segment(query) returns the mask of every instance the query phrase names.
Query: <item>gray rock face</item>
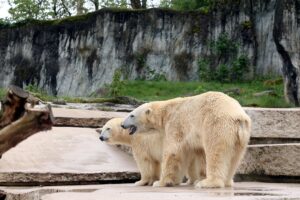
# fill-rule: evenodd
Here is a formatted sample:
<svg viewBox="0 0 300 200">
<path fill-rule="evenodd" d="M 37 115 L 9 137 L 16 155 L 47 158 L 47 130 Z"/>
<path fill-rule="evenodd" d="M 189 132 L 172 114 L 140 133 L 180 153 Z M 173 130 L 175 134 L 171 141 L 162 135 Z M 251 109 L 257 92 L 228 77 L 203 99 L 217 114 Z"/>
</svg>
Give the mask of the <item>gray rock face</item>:
<svg viewBox="0 0 300 200">
<path fill-rule="evenodd" d="M 251 74 L 267 75 L 272 74 L 281 74 L 282 63 L 280 55 L 277 50 L 272 33 L 274 24 L 274 18 L 276 7 L 276 0 L 266 1 L 249 1 L 243 0 L 240 4 L 225 7 L 210 14 L 202 14 L 198 12 L 178 12 L 153 9 L 142 11 L 123 11 L 103 10 L 89 15 L 83 20 L 65 21 L 55 25 L 28 25 L 17 28 L 0 28 L 0 64 L 1 68 L 0 81 L 0 87 L 5 87 L 12 83 L 22 86 L 30 84 L 35 84 L 53 94 L 76 96 L 91 94 L 106 83 L 110 83 L 116 69 L 121 69 L 124 78 L 134 79 L 139 78 L 150 79 L 158 75 L 164 75 L 169 80 L 198 80 L 198 59 L 210 55 L 210 41 L 216 40 L 221 32 L 226 32 L 230 38 L 239 43 L 239 53 L 245 53 L 250 59 L 253 67 Z M 281 32 L 280 42 L 286 47 L 285 51 L 289 55 L 294 67 L 299 66 L 299 31 L 294 29 L 299 20 L 298 3 L 285 2 L 289 5 L 282 8 L 284 13 L 282 20 L 284 27 Z M 289 23 L 290 16 L 294 19 L 293 23 Z"/>
<path fill-rule="evenodd" d="M 300 109 L 296 108 L 289 109 L 255 108 L 245 108 L 246 112 L 250 117 L 252 121 L 252 126 L 251 137 L 262 138 L 289 138 L 300 139 L 300 122 L 299 124 L 300 116 Z"/>
<path fill-rule="evenodd" d="M 290 176 L 299 178 L 300 174 L 300 143 L 295 144 L 291 144 L 269 145 L 250 145 L 244 158 L 238 170 L 238 174 L 258 175 L 279 176 Z"/>
</svg>

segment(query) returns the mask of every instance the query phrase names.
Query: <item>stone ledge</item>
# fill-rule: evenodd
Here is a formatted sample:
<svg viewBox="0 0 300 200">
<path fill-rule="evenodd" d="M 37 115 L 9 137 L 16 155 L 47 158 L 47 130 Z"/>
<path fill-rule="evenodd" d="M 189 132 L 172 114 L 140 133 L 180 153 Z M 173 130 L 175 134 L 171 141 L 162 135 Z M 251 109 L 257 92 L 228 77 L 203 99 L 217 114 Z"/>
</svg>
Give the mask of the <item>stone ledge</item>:
<svg viewBox="0 0 300 200">
<path fill-rule="evenodd" d="M 61 117 L 55 117 L 55 119 L 54 126 L 59 127 L 75 127 L 94 128 L 99 128 L 105 125 L 105 123 L 109 120 L 113 118 L 114 117 L 108 118 L 105 117 L 101 118 L 79 118 Z"/>
<path fill-rule="evenodd" d="M 251 135 L 252 137 L 275 138 L 300 138 L 300 108 L 286 108 L 282 109 L 278 108 L 244 108 L 246 112 L 252 120 L 252 128 Z"/>
<path fill-rule="evenodd" d="M 140 177 L 140 173 L 136 172 L 121 171 L 119 172 L 114 172 L 92 173 L 54 173 L 48 172 L 50 173 L 18 172 L 4 173 L 0 173 L 0 186 L 37 186 L 41 185 L 45 186 L 58 185 L 77 185 L 90 184 L 125 183 L 129 183 L 137 181 Z"/>
<path fill-rule="evenodd" d="M 250 145 L 248 148 L 244 158 L 237 172 L 239 174 L 258 175 L 281 176 L 285 176 L 300 177 L 300 143 L 295 143 L 293 144 L 284 144 L 262 145 Z"/>
<path fill-rule="evenodd" d="M 67 127 L 80 127 L 97 128 L 101 127 L 109 120 L 116 117 L 123 117 L 127 116 L 128 113 L 124 112 L 110 112 L 106 111 L 86 110 L 73 109 L 59 108 L 53 108 L 53 111 L 55 119 L 54 126 Z"/>
<path fill-rule="evenodd" d="M 296 108 L 285 109 L 259 108 L 245 108 L 246 111 L 252 119 L 252 129 L 251 134 L 252 138 L 271 138 L 275 140 L 279 138 L 283 139 L 283 142 L 289 142 L 295 139 L 300 139 L 300 109 Z M 98 128 L 103 126 L 106 122 L 112 118 L 119 117 L 125 117 L 129 114 L 126 112 L 111 112 L 107 111 L 85 110 L 72 109 L 60 108 L 53 108 L 53 112 L 55 117 L 55 126 L 82 127 Z"/>
</svg>

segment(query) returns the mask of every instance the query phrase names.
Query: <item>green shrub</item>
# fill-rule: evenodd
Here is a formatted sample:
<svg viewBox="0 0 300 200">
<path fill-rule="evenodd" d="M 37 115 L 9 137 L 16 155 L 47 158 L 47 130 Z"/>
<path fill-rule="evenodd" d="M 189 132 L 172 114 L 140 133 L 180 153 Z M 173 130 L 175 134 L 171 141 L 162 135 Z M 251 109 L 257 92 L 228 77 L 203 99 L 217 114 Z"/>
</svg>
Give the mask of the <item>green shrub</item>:
<svg viewBox="0 0 300 200">
<path fill-rule="evenodd" d="M 252 22 L 248 20 L 247 20 L 243 22 L 242 21 L 241 25 L 243 29 L 251 29 L 252 25 Z"/>
<path fill-rule="evenodd" d="M 211 44 L 211 48 L 212 52 L 218 56 L 225 57 L 234 56 L 237 54 L 238 50 L 238 43 L 229 38 L 227 33 L 222 33 L 218 38 L 216 41 L 212 41 Z"/>
<path fill-rule="evenodd" d="M 2 100 L 5 96 L 7 91 L 5 89 L 1 89 L 0 87 L 0 100 Z"/>
<path fill-rule="evenodd" d="M 222 82 L 220 83 L 229 82 L 230 80 L 230 71 L 229 66 L 228 66 L 224 64 L 220 64 L 217 68 L 216 73 L 215 80 Z"/>
<path fill-rule="evenodd" d="M 231 81 L 238 82 L 240 82 L 244 80 L 246 72 L 247 73 L 249 73 L 250 69 L 249 70 L 250 62 L 247 56 L 246 55 L 242 55 L 237 58 L 237 59 L 233 61 L 231 71 L 231 78 L 230 76 Z"/>
<path fill-rule="evenodd" d="M 116 96 L 120 96 L 121 94 L 121 92 L 124 86 L 124 82 L 121 80 L 121 76 L 122 74 L 120 69 L 117 69 L 114 73 L 112 83 L 108 86 L 109 92 L 109 96 L 116 97 Z"/>
<path fill-rule="evenodd" d="M 212 74 L 210 70 L 210 63 L 208 59 L 199 59 L 198 62 L 198 71 L 199 77 L 201 81 L 208 81 L 212 79 L 213 78 Z"/>
<path fill-rule="evenodd" d="M 161 81 L 159 82 L 163 81 L 167 81 L 167 79 L 165 75 L 166 74 L 164 74 L 158 73 L 154 74 L 153 78 L 149 80 L 154 81 Z"/>
<path fill-rule="evenodd" d="M 243 55 L 238 56 L 238 43 L 229 38 L 226 33 L 222 33 L 216 41 L 211 41 L 210 46 L 211 54 L 205 59 L 201 59 L 198 61 L 199 77 L 200 80 L 208 81 L 227 82 L 233 81 L 234 82 L 239 82 L 243 81 L 246 77 L 247 73 L 249 73 L 250 69 L 250 62 L 247 56 L 242 54 Z"/>
</svg>

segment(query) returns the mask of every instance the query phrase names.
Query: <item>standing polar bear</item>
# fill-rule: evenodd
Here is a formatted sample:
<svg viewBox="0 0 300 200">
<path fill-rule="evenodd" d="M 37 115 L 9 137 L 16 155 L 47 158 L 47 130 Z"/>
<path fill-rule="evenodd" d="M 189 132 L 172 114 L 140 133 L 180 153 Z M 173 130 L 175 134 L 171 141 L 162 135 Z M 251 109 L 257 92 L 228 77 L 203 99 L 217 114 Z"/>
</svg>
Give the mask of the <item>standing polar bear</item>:
<svg viewBox="0 0 300 200">
<path fill-rule="evenodd" d="M 138 129 L 138 132 L 146 132 L 153 129 L 158 131 L 164 135 L 164 144 L 160 180 L 154 183 L 154 186 L 172 186 L 180 183 L 182 175 L 186 169 L 186 156 L 195 151 L 203 151 L 205 155 L 206 167 L 206 178 L 196 184 L 196 187 L 210 188 L 231 187 L 233 184 L 233 177 L 240 161 L 246 149 L 250 137 L 251 121 L 240 105 L 236 100 L 221 92 L 208 92 L 192 97 L 178 98 L 170 100 L 153 102 L 144 104 L 132 111 L 122 124 L 123 129 L 129 129 L 130 134 L 134 134 Z"/>
<path fill-rule="evenodd" d="M 124 118 L 113 118 L 104 125 L 100 134 L 100 140 L 107 143 L 112 145 L 119 144 L 125 145 L 131 147 L 133 155 L 141 174 L 141 180 L 136 182 L 135 185 L 139 186 L 148 185 L 152 185 L 155 181 L 159 180 L 163 148 L 164 134 L 160 134 L 157 130 L 152 129 L 145 133 L 136 134 L 133 136 L 129 136 L 129 131 L 121 128 L 121 124 L 124 120 Z M 203 159 L 195 159 L 191 156 L 188 157 L 191 159 L 187 159 L 188 167 L 185 173 L 187 176 L 189 184 L 193 184 L 196 180 L 204 176 L 205 176 L 205 170 L 201 166 L 203 167 Z M 202 152 L 193 152 L 198 154 Z"/>
</svg>

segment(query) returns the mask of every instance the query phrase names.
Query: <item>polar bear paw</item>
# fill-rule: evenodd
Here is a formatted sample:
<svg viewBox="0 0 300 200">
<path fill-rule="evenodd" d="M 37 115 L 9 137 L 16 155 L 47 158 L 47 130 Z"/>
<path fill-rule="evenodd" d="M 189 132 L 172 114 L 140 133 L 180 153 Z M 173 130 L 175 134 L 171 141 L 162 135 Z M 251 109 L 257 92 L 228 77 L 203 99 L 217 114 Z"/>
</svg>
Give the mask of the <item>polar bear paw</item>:
<svg viewBox="0 0 300 200">
<path fill-rule="evenodd" d="M 219 179 L 205 179 L 203 180 L 198 182 L 195 187 L 200 188 L 222 188 L 224 187 L 224 183 L 223 180 Z"/>
<path fill-rule="evenodd" d="M 231 180 L 227 180 L 225 183 L 225 187 L 233 187 L 234 183 L 233 179 L 229 179 Z"/>
<path fill-rule="evenodd" d="M 152 185 L 153 181 L 145 180 L 141 180 L 139 181 L 138 181 L 134 183 L 136 187 L 137 186 L 141 186 Z"/>
</svg>

